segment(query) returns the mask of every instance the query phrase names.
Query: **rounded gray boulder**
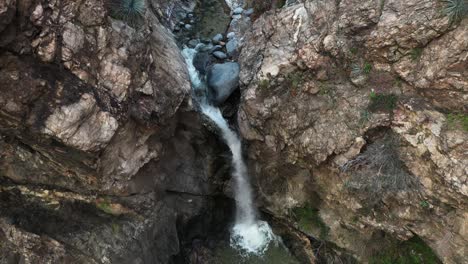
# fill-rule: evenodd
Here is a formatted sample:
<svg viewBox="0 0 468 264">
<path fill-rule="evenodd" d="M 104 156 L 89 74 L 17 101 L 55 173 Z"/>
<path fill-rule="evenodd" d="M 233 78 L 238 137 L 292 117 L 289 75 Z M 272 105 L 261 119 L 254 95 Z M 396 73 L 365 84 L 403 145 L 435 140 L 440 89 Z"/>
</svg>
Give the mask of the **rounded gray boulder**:
<svg viewBox="0 0 468 264">
<path fill-rule="evenodd" d="M 215 64 L 210 67 L 208 71 L 207 78 L 208 85 L 212 99 L 213 103 L 217 105 L 221 104 L 238 88 L 239 82 L 239 77 L 240 67 L 238 63 L 234 62 L 229 62 L 221 64 Z"/>
</svg>

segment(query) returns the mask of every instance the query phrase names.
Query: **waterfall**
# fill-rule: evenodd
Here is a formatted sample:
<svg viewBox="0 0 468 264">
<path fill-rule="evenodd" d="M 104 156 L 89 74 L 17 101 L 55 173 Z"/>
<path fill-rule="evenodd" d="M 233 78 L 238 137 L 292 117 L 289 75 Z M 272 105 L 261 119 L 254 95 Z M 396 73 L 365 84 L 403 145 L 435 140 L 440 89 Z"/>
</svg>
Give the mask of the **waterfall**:
<svg viewBox="0 0 468 264">
<path fill-rule="evenodd" d="M 269 245 L 272 241 L 276 241 L 276 238 L 267 222 L 258 220 L 256 210 L 253 204 L 252 192 L 248 176 L 246 164 L 242 156 L 242 144 L 237 134 L 229 128 L 227 121 L 223 118 L 220 109 L 210 104 L 206 98 L 206 85 L 203 79 L 193 65 L 193 59 L 197 52 L 197 49 L 184 48 L 182 53 L 186 61 L 196 100 L 200 103 L 201 112 L 213 121 L 217 125 L 221 132 L 223 139 L 230 149 L 232 156 L 233 169 L 232 174 L 235 183 L 234 190 L 236 205 L 236 214 L 235 223 L 231 232 L 231 246 L 245 253 L 261 255 L 267 250 Z"/>
</svg>

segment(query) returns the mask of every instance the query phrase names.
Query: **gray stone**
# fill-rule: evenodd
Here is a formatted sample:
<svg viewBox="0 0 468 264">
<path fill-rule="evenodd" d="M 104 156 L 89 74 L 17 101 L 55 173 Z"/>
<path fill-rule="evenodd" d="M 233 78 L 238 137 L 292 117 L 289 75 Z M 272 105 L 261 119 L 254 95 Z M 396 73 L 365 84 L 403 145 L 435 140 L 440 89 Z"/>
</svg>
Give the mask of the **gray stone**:
<svg viewBox="0 0 468 264">
<path fill-rule="evenodd" d="M 219 34 L 216 34 L 212 39 L 214 43 L 218 43 L 223 40 L 224 37 L 223 36 L 220 32 Z"/>
<path fill-rule="evenodd" d="M 188 42 L 188 46 L 191 48 L 194 48 L 201 42 L 197 39 L 193 39 Z"/>
<path fill-rule="evenodd" d="M 193 64 L 196 69 L 201 73 L 199 74 L 206 74 L 207 69 L 210 64 L 211 64 L 212 56 L 207 52 L 198 52 L 194 58 Z"/>
<path fill-rule="evenodd" d="M 184 28 L 187 30 L 191 30 L 192 29 L 192 25 L 188 24 L 185 24 Z"/>
<path fill-rule="evenodd" d="M 230 56 L 235 56 L 237 53 L 238 44 L 238 40 L 236 38 L 232 38 L 227 42 L 226 47 L 227 54 Z"/>
<path fill-rule="evenodd" d="M 224 52 L 220 51 L 215 51 L 214 53 L 213 51 L 213 56 L 217 58 L 218 59 L 219 59 L 223 60 L 227 58 L 227 56 Z"/>
<path fill-rule="evenodd" d="M 227 35 L 227 37 L 229 40 L 233 38 L 235 38 L 236 35 L 235 32 L 229 32 Z"/>
<path fill-rule="evenodd" d="M 222 50 L 223 46 L 219 45 L 216 45 L 212 47 L 211 51 L 213 52 L 217 51 Z"/>
<path fill-rule="evenodd" d="M 209 51 L 212 52 L 213 50 L 213 45 L 210 43 L 206 44 L 199 45 L 197 46 L 197 50 L 203 52 Z"/>
<path fill-rule="evenodd" d="M 250 16 L 254 13 L 254 9 L 252 8 L 246 10 L 242 13 L 246 16 Z"/>
<path fill-rule="evenodd" d="M 243 10 L 244 11 L 242 7 L 238 7 L 233 10 L 233 15 L 238 15 L 242 14 Z"/>
<path fill-rule="evenodd" d="M 239 81 L 239 77 L 240 67 L 238 63 L 234 62 L 227 62 L 229 63 L 218 64 L 214 64 L 208 71 L 207 77 L 208 85 L 210 94 L 214 103 L 218 105 L 223 103 L 238 87 Z"/>
</svg>

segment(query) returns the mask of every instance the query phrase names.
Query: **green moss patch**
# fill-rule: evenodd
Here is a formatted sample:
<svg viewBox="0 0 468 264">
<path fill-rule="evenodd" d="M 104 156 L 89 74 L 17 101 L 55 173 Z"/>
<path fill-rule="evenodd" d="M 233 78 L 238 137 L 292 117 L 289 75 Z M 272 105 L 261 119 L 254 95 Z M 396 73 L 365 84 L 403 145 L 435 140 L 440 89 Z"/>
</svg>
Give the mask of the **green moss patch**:
<svg viewBox="0 0 468 264">
<path fill-rule="evenodd" d="M 459 113 L 451 113 L 447 115 L 447 124 L 449 129 L 460 128 L 464 130 L 464 131 L 468 131 L 468 116 L 467 114 Z"/>
<path fill-rule="evenodd" d="M 316 209 L 307 204 L 307 205 L 293 209 L 294 217 L 300 229 L 307 233 L 318 235 L 320 239 L 326 239 L 329 233 L 329 229 L 325 223 L 324 223 L 319 214 L 319 210 Z"/>
<path fill-rule="evenodd" d="M 397 104 L 398 98 L 396 95 L 392 94 L 383 94 L 379 93 L 371 92 L 369 99 L 370 99 L 368 107 L 369 112 L 388 111 L 386 112 L 391 111 L 395 108 Z"/>
<path fill-rule="evenodd" d="M 397 243 L 385 249 L 371 257 L 369 263 L 372 264 L 437 264 L 442 263 L 437 256 L 428 245 L 423 242 L 419 237 L 415 236 L 409 240 L 403 242 Z"/>
</svg>

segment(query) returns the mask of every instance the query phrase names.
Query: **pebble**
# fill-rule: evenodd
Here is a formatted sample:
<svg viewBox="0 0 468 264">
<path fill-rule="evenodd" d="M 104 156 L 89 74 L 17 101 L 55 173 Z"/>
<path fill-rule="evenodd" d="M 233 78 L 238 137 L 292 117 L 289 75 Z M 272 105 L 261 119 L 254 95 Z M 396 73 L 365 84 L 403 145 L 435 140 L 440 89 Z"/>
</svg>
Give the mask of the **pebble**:
<svg viewBox="0 0 468 264">
<path fill-rule="evenodd" d="M 219 33 L 220 34 L 216 34 L 212 39 L 214 43 L 217 43 L 223 40 L 223 35 Z"/>
<path fill-rule="evenodd" d="M 242 7 L 238 7 L 233 10 L 233 15 L 238 15 L 242 14 L 243 10 L 244 11 Z"/>
<path fill-rule="evenodd" d="M 235 37 L 235 33 L 233 32 L 229 32 L 227 35 L 227 37 L 229 40 Z"/>
<path fill-rule="evenodd" d="M 192 25 L 189 24 L 185 24 L 184 28 L 187 30 L 188 30 L 192 29 Z"/>
<path fill-rule="evenodd" d="M 246 10 L 242 13 L 246 16 L 250 16 L 254 13 L 254 9 L 252 8 Z"/>
<path fill-rule="evenodd" d="M 211 50 L 213 51 L 211 52 L 219 51 L 217 50 L 222 50 L 223 47 L 220 45 L 217 45 L 213 46 Z"/>
<path fill-rule="evenodd" d="M 219 51 L 215 51 L 214 53 L 213 51 L 213 56 L 217 58 L 218 59 L 223 60 L 227 58 L 227 55 L 223 52 Z"/>
<path fill-rule="evenodd" d="M 203 37 L 201 40 L 201 42 L 206 43 L 204 44 L 208 44 L 211 43 L 211 39 L 207 38 L 208 37 Z"/>
<path fill-rule="evenodd" d="M 200 42 L 200 41 L 196 39 L 193 39 L 188 42 L 188 46 L 191 48 L 195 48 Z"/>
</svg>

